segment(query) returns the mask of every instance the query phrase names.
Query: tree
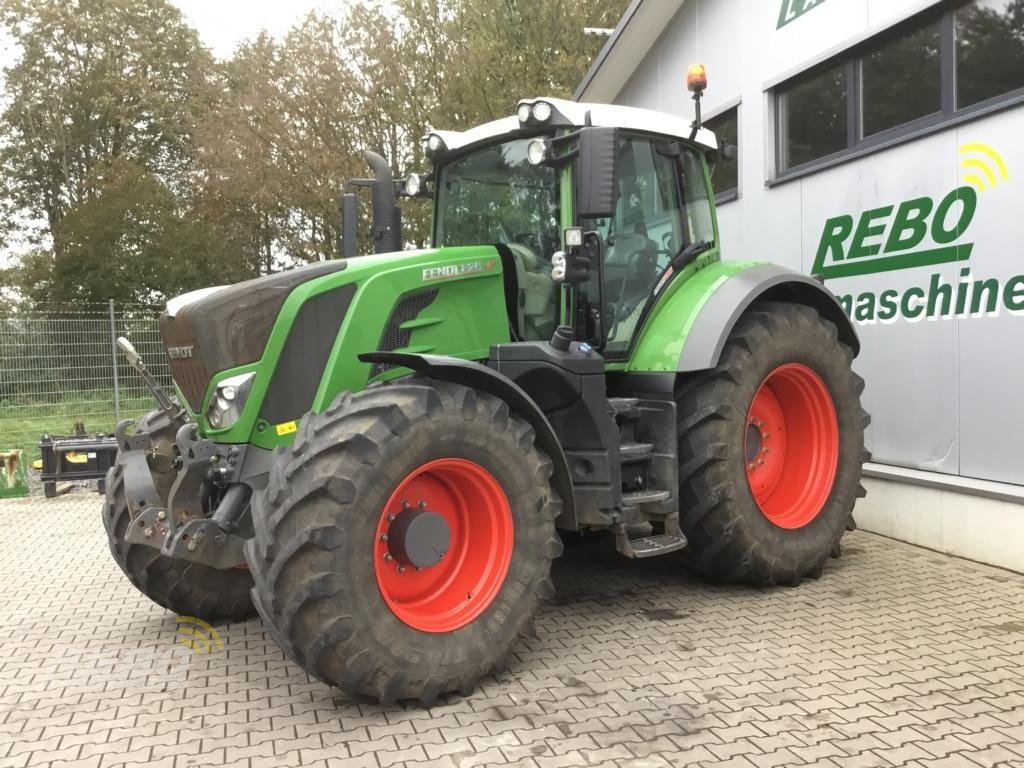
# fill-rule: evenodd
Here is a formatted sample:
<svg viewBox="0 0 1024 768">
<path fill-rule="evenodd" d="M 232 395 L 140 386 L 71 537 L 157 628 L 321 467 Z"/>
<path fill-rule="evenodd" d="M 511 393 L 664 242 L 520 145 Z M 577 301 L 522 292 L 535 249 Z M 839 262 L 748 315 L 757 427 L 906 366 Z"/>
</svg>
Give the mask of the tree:
<svg viewBox="0 0 1024 768">
<path fill-rule="evenodd" d="M 242 261 L 263 273 L 292 262 L 334 257 L 339 229 L 338 200 L 345 181 L 368 173 L 361 153 L 369 148 L 386 156 L 397 178 L 426 167 L 419 140 L 429 127 L 463 128 L 515 112 L 516 99 L 540 94 L 569 97 L 602 41 L 582 36 L 584 25 L 615 23 L 626 0 L 585 0 L 572 6 L 538 0 L 400 0 L 393 6 L 362 0 L 337 17 L 311 14 L 279 43 L 265 36 L 240 48 L 225 66 L 222 100 L 198 131 L 205 203 L 220 222 L 246 222 L 237 235 L 221 241 L 246 253 Z M 425 245 L 429 234 L 429 207 L 421 200 L 402 201 L 406 243 Z M 361 252 L 367 252 L 368 206 L 362 205 Z"/>
<path fill-rule="evenodd" d="M 613 27 L 626 7 L 625 0 L 581 0 L 571 3 L 542 0 L 397 0 L 398 9 L 407 20 L 418 55 L 415 60 L 427 99 L 421 105 L 429 121 L 440 127 L 464 128 L 513 113 L 518 99 L 542 95 L 569 98 L 604 41 L 582 35 L 584 26 Z"/>
<path fill-rule="evenodd" d="M 82 254 L 80 245 L 96 235 L 96 224 L 83 211 L 110 213 L 111 206 L 135 206 L 135 202 L 116 196 L 116 190 L 135 189 L 144 182 L 146 192 L 161 198 L 161 207 L 171 209 L 190 186 L 194 155 L 192 130 L 212 100 L 210 56 L 176 8 L 161 0 L 1 0 L 0 19 L 20 51 L 20 59 L 5 71 L 8 101 L 0 122 L 0 191 L 8 216 L 34 221 L 30 234 L 37 249 L 32 271 L 42 269 L 47 251 L 58 298 L 106 298 L 103 288 L 98 296 L 81 292 L 96 281 L 81 281 L 82 265 L 66 263 Z M 124 268 L 135 262 L 136 255 L 116 248 L 105 252 L 107 267 Z M 115 200 L 100 199 L 114 193 Z"/>
<path fill-rule="evenodd" d="M 365 149 L 384 154 L 397 178 L 426 167 L 419 140 L 429 127 L 462 128 L 514 112 L 516 99 L 537 94 L 569 96 L 602 41 L 582 36 L 582 26 L 614 24 L 627 0 L 581 0 L 573 4 L 525 0 L 357 0 L 337 15 L 309 14 L 280 41 L 264 35 L 240 47 L 229 61 L 215 62 L 168 0 L 0 0 L 0 18 L 21 52 L 6 74 L 9 99 L 0 121 L 0 216 L 28 244 L 19 267 L 0 279 L 17 280 L 22 295 L 39 302 L 150 301 L 207 284 L 233 282 L 302 262 L 335 257 L 340 226 L 339 197 L 347 180 L 366 176 Z M 402 202 L 407 245 L 425 245 L 429 230 L 429 207 L 422 200 Z M 368 251 L 369 206 L 363 202 L 362 252 Z"/>
<path fill-rule="evenodd" d="M 360 4 L 338 18 L 311 14 L 278 43 L 265 35 L 240 48 L 223 69 L 224 87 L 221 102 L 198 129 L 203 206 L 220 222 L 244 221 L 253 238 L 231 237 L 221 243 L 244 252 L 244 262 L 264 273 L 290 263 L 335 257 L 340 226 L 339 200 L 345 181 L 368 173 L 361 153 L 368 148 L 386 155 L 398 177 L 414 163 L 423 126 L 415 110 L 416 90 L 400 26 L 376 4 Z M 406 230 L 412 242 L 423 241 L 427 217 L 413 215 Z"/>
</svg>

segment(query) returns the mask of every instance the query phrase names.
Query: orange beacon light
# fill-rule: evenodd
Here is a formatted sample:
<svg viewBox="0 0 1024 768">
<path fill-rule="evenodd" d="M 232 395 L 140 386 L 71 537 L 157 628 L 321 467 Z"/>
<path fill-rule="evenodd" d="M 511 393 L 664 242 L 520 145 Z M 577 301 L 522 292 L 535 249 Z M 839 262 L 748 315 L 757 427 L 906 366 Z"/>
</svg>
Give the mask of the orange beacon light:
<svg viewBox="0 0 1024 768">
<path fill-rule="evenodd" d="M 707 75 L 706 68 L 701 64 L 694 64 L 688 68 L 686 79 L 688 90 L 696 94 L 705 90 L 707 86 Z"/>
</svg>

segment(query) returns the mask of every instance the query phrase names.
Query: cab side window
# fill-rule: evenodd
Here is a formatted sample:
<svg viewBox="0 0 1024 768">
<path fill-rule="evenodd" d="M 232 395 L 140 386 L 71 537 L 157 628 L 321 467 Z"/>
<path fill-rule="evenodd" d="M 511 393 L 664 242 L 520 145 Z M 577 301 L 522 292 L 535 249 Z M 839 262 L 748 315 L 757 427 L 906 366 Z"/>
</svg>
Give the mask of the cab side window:
<svg viewBox="0 0 1024 768">
<path fill-rule="evenodd" d="M 659 244 L 678 242 L 683 230 L 676 166 L 678 158 L 668 153 L 666 142 L 627 138 L 620 143 L 618 166 L 619 196 L 615 215 L 611 218 L 597 221 L 598 229 L 606 241 L 610 236 L 635 235 L 647 238 Z"/>
<path fill-rule="evenodd" d="M 602 313 L 606 337 L 605 354 L 613 357 L 627 351 L 647 300 L 673 255 L 692 240 L 685 209 L 680 181 L 680 151 L 666 141 L 636 137 L 625 137 L 620 144 L 618 160 L 619 195 L 615 216 L 594 221 L 592 228 L 597 230 L 602 239 L 605 306 Z"/>
</svg>

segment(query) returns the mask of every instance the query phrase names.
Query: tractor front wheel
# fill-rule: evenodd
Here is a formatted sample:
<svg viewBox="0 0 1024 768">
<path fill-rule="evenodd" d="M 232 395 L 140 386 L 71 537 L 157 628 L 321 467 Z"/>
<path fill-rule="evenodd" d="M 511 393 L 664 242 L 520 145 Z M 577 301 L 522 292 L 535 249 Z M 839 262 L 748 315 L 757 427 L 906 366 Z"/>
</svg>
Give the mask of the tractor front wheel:
<svg viewBox="0 0 1024 768">
<path fill-rule="evenodd" d="M 115 561 L 136 588 L 156 603 L 180 615 L 191 616 L 211 621 L 248 619 L 255 613 L 250 596 L 252 581 L 246 569 L 219 570 L 208 566 L 163 556 L 157 548 L 125 542 L 125 533 L 133 518 L 125 493 L 120 453 L 105 478 L 106 494 L 103 516 L 109 547 Z M 148 459 L 156 491 L 165 505 L 176 475 L 171 465 L 174 436 L 181 423 L 170 420 L 163 411 L 154 411 L 144 417 L 137 425 L 137 431 L 148 433 L 153 440 L 153 450 Z"/>
<path fill-rule="evenodd" d="M 255 538 L 247 543 L 247 558 L 255 580 L 254 600 L 267 628 L 290 657 L 317 678 L 353 693 L 365 694 L 386 703 L 409 698 L 430 704 L 441 694 L 454 690 L 469 693 L 481 677 L 500 667 L 519 637 L 530 632 L 539 601 L 553 593 L 549 566 L 562 549 L 553 524 L 561 503 L 551 486 L 552 463 L 534 444 L 534 431 L 498 398 L 460 385 L 421 378 L 341 395 L 326 412 L 306 415 L 292 446 L 278 449 L 267 489 L 253 496 Z"/>
<path fill-rule="evenodd" d="M 679 424 L 680 495 L 681 527 L 689 541 L 688 558 L 693 567 L 715 580 L 765 584 L 797 584 L 805 577 L 818 575 L 829 556 L 838 557 L 843 532 L 853 528 L 852 507 L 863 491 L 859 481 L 865 455 L 863 437 L 869 418 L 859 403 L 864 381 L 852 371 L 852 351 L 839 340 L 836 327 L 808 306 L 780 303 L 762 303 L 745 312 L 729 336 L 716 369 L 684 379 L 676 395 Z"/>
</svg>

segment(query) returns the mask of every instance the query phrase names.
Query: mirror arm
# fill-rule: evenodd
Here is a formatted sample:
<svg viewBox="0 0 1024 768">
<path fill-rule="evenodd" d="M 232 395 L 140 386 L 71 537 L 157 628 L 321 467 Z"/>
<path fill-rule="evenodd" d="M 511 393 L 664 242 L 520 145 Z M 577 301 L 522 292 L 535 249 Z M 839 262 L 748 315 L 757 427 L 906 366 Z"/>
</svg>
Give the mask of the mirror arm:
<svg viewBox="0 0 1024 768">
<path fill-rule="evenodd" d="M 590 251 L 592 261 L 596 266 L 598 289 L 598 297 L 599 307 L 597 316 L 596 341 L 595 349 L 600 353 L 604 350 L 607 342 L 605 330 L 605 311 L 606 305 L 604 291 L 605 287 L 603 261 L 601 250 L 601 241 L 599 233 L 595 231 L 589 231 L 584 234 L 584 242 Z"/>
</svg>

